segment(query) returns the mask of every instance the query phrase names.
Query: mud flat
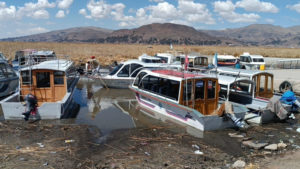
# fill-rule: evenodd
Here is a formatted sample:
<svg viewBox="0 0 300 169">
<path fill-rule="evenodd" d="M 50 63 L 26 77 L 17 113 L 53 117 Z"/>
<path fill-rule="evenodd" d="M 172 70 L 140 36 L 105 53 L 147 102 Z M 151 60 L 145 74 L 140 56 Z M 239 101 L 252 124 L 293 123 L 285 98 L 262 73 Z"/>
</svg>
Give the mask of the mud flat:
<svg viewBox="0 0 300 169">
<path fill-rule="evenodd" d="M 111 168 L 232 168 L 234 163 L 239 160 L 245 162 L 245 166 L 255 168 L 267 166 L 271 164 L 264 161 L 266 157 L 273 159 L 290 153 L 298 148 L 300 144 L 300 140 L 299 135 L 296 131 L 298 124 L 278 123 L 262 126 L 254 127 L 246 131 L 236 131 L 232 129 L 219 131 L 205 132 L 202 138 L 197 138 L 188 134 L 184 130 L 177 126 L 173 128 L 164 126 L 155 126 L 144 128 L 138 128 L 126 130 L 117 130 L 105 136 L 101 135 L 95 127 L 84 125 L 80 125 L 57 123 L 42 121 L 31 123 L 26 123 L 22 121 L 0 122 L 0 168 Z M 255 144 L 265 143 L 266 145 L 273 144 L 284 143 L 287 147 L 274 150 L 265 150 L 262 146 L 258 149 L 252 147 L 246 146 L 245 141 L 251 142 Z M 278 161 L 278 165 L 289 166 L 288 168 L 293 168 L 293 166 L 287 165 Z"/>
</svg>

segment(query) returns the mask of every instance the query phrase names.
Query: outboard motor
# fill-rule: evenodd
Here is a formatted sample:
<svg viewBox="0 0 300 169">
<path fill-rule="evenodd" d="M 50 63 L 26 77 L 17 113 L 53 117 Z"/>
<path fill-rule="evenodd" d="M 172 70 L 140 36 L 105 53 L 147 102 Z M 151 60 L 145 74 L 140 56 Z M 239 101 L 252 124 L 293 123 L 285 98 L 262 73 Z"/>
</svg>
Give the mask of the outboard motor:
<svg viewBox="0 0 300 169">
<path fill-rule="evenodd" d="M 225 103 L 225 116 L 232 120 L 234 125 L 235 126 L 239 128 L 244 129 L 248 128 L 249 126 L 243 119 L 239 118 L 236 117 L 233 111 L 233 108 L 231 103 L 227 101 Z"/>
</svg>

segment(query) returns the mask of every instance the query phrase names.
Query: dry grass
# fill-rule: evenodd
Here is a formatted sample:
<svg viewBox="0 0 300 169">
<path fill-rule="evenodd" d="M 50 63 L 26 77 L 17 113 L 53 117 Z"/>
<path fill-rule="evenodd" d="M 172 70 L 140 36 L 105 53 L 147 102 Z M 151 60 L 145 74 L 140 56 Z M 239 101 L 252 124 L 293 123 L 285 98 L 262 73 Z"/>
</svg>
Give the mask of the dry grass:
<svg viewBox="0 0 300 169">
<path fill-rule="evenodd" d="M 103 44 L 81 43 L 48 43 L 40 42 L 36 43 L 26 42 L 0 42 L 0 50 L 9 58 L 13 58 L 17 50 L 27 49 L 28 48 L 40 50 L 54 50 L 58 54 L 67 55 L 71 57 L 71 59 L 77 62 L 81 60 L 85 61 L 85 60 L 91 56 L 95 56 L 99 60 L 101 64 L 106 65 L 111 63 L 116 60 L 117 61 L 122 61 L 130 59 L 136 58 L 142 54 L 145 53 L 152 55 L 158 52 L 164 52 L 169 50 L 169 45 L 153 45 L 131 44 Z M 174 49 L 177 50 L 188 52 L 192 51 L 207 55 L 213 55 L 216 51 L 220 54 L 231 54 L 235 56 L 238 56 L 244 52 L 249 52 L 253 54 L 260 54 L 266 57 L 294 58 L 300 58 L 300 49 L 280 48 L 258 47 L 238 47 L 216 46 L 195 46 L 173 45 Z"/>
</svg>

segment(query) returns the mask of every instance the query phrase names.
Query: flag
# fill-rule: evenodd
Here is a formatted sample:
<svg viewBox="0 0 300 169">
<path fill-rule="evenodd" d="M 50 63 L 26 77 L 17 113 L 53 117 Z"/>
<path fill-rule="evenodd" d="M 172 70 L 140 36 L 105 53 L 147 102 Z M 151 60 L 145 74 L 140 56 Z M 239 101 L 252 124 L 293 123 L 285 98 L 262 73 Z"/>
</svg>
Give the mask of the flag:
<svg viewBox="0 0 300 169">
<path fill-rule="evenodd" d="M 185 69 L 186 71 L 189 63 L 188 56 L 188 55 L 186 53 L 185 58 Z"/>
<path fill-rule="evenodd" d="M 213 60 L 213 64 L 216 68 L 218 64 L 218 58 L 217 60 L 218 53 L 215 53 Z"/>
<path fill-rule="evenodd" d="M 170 45 L 170 49 L 173 50 L 173 47 L 171 42 Z"/>
</svg>

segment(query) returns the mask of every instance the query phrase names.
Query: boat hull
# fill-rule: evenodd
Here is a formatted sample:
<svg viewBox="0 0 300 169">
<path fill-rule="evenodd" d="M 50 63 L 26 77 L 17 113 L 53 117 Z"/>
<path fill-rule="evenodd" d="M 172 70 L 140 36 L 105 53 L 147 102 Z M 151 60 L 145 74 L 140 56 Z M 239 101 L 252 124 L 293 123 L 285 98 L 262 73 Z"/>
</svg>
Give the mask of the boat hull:
<svg viewBox="0 0 300 169">
<path fill-rule="evenodd" d="M 18 87 L 19 82 L 19 78 L 16 76 L 17 77 L 7 78 L 6 78 L 2 80 L 0 80 L 0 99 L 13 93 L 17 91 L 16 90 Z"/>
<path fill-rule="evenodd" d="M 71 108 L 72 104 L 73 91 L 79 79 L 79 77 L 74 80 L 69 89 L 69 90 L 61 101 L 53 102 L 46 102 L 39 106 L 38 109 L 36 118 L 43 119 L 58 119 L 62 118 L 65 114 Z M 24 118 L 25 117 L 21 114 L 25 112 L 26 112 L 26 106 L 23 104 L 26 102 L 20 102 L 19 99 L 19 92 L 16 92 L 16 93 L 2 100 L 0 103 L 4 117 L 5 120 L 19 120 Z"/>
<path fill-rule="evenodd" d="M 215 115 L 211 115 L 205 116 L 200 113 L 196 111 L 192 111 L 188 108 L 185 109 L 184 106 L 171 102 L 166 99 L 161 98 L 140 92 L 136 92 L 136 98 L 140 107 L 148 113 L 158 113 L 166 117 L 171 121 L 183 126 L 189 126 L 197 129 L 202 131 L 217 130 L 234 127 L 234 123 L 229 119 Z M 236 117 L 243 118 L 245 113 L 241 112 L 242 113 L 236 113 Z"/>
<path fill-rule="evenodd" d="M 135 78 L 122 78 L 118 79 L 110 78 L 100 78 L 102 79 L 98 79 L 101 81 L 102 85 L 107 87 L 110 88 L 124 89 L 128 89 L 131 84 L 133 83 L 134 79 Z"/>
</svg>

